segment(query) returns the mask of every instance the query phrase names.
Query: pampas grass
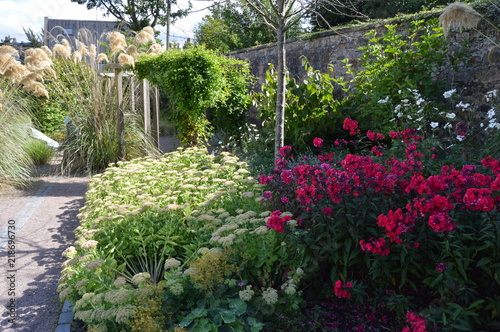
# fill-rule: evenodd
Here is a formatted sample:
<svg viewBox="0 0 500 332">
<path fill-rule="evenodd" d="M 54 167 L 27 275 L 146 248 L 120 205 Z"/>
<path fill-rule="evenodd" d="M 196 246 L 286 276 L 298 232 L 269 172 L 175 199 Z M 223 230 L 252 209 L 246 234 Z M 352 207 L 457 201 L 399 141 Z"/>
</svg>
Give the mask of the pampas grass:
<svg viewBox="0 0 500 332">
<path fill-rule="evenodd" d="M 0 135 L 0 182 L 23 187 L 28 186 L 31 181 L 31 174 L 33 167 L 33 163 L 29 155 L 22 146 L 28 137 L 28 127 L 27 125 L 30 121 L 30 115 L 29 108 L 16 85 L 4 78 L 0 77 L 0 87 L 1 91 L 0 98 Z"/>
<path fill-rule="evenodd" d="M 443 12 L 439 17 L 439 21 L 443 28 L 443 32 L 445 37 L 447 36 L 451 27 L 455 26 L 458 28 L 466 27 L 464 28 L 476 28 L 482 17 L 479 13 L 477 13 L 474 9 L 467 5 L 462 3 L 453 3 L 448 5 Z"/>
</svg>

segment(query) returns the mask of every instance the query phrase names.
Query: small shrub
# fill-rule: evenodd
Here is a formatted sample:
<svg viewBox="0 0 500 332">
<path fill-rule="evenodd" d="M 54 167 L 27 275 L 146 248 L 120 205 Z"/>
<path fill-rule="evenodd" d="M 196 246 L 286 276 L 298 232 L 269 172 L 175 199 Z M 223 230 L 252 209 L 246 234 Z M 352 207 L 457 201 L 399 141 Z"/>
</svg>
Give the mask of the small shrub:
<svg viewBox="0 0 500 332">
<path fill-rule="evenodd" d="M 414 90 L 418 91 L 423 98 L 433 101 L 437 100 L 441 97 L 437 93 L 444 90 L 444 82 L 435 79 L 436 75 L 448 59 L 446 48 L 447 43 L 443 36 L 442 29 L 437 26 L 437 20 L 432 20 L 428 22 L 416 21 L 411 23 L 409 34 L 405 36 L 396 32 L 397 25 L 388 25 L 385 34 L 379 37 L 375 29 L 366 34 L 370 37 L 368 46 L 359 48 L 365 52 L 360 59 L 363 70 L 356 71 L 346 62 L 348 73 L 354 75 L 350 82 L 343 82 L 346 90 L 352 89 L 344 102 L 344 106 L 352 110 L 351 116 L 359 121 L 364 130 L 370 129 L 379 132 L 387 133 L 392 130 L 403 130 L 390 121 L 393 117 L 392 112 L 388 112 L 385 103 L 380 103 L 390 97 L 394 105 L 403 104 L 406 97 Z M 432 112 L 432 107 L 428 110 Z"/>
<path fill-rule="evenodd" d="M 55 149 L 49 145 L 44 141 L 36 139 L 27 139 L 24 144 L 24 150 L 26 151 L 33 162 L 34 165 L 38 166 L 48 164 L 55 155 Z"/>
</svg>

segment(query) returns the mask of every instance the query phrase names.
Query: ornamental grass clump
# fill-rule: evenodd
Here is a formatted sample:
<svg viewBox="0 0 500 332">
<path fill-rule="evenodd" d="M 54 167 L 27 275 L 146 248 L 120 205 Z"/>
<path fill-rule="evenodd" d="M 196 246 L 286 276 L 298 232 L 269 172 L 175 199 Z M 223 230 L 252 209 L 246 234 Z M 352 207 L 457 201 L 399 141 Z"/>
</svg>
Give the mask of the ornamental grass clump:
<svg viewBox="0 0 500 332">
<path fill-rule="evenodd" d="M 130 38 L 115 30 L 102 36 L 96 36 L 86 29 L 80 29 L 73 46 L 63 34 L 50 36 L 56 43 L 51 50 L 44 50 L 37 53 L 42 54 L 53 63 L 52 67 L 58 77 L 49 82 L 48 87 L 55 100 L 40 105 L 47 112 L 37 112 L 44 126 L 52 129 L 55 125 L 51 123 L 55 120 L 60 121 L 59 126 L 63 125 L 62 118 L 67 117 L 70 122 L 66 124 L 67 136 L 62 147 L 63 151 L 62 172 L 66 174 L 73 173 L 83 173 L 92 174 L 103 170 L 111 163 L 120 160 L 128 160 L 147 155 L 159 155 L 157 150 L 143 128 L 143 120 L 136 109 L 133 95 L 135 87 L 134 79 L 124 74 L 122 90 L 123 98 L 120 107 L 123 111 L 124 123 L 124 137 L 121 137 L 118 128 L 118 82 L 109 75 L 101 75 L 102 63 L 111 61 L 125 70 L 132 68 L 137 58 L 142 54 L 149 53 L 149 49 L 154 43 L 154 37 L 148 37 L 146 43 L 142 40 L 140 44 L 134 45 L 132 36 L 149 34 L 151 29 L 146 29 L 138 33 L 129 32 Z M 103 53 L 106 43 L 110 54 Z M 47 113 L 54 115 L 47 117 Z M 57 34 L 55 29 L 52 33 Z"/>
<path fill-rule="evenodd" d="M 392 142 L 399 142 L 403 157 L 386 156 L 383 149 L 339 157 L 322 146 L 322 139 L 315 139 L 314 144 L 319 154 L 316 159 L 295 160 L 289 145 L 281 149 L 281 159 L 277 159 L 275 170 L 269 175 L 262 175 L 259 182 L 267 186 L 262 201 L 274 211 L 267 221 L 267 227 L 279 234 L 285 243 L 294 243 L 304 254 L 302 265 L 305 272 L 308 296 L 319 299 L 326 295 L 324 289 L 329 288 L 331 298 L 348 298 L 357 303 L 368 301 L 375 307 L 382 304 L 408 322 L 408 328 L 436 324 L 440 330 L 485 330 L 498 328 L 498 296 L 500 283 L 496 277 L 500 264 L 498 237 L 500 233 L 499 219 L 500 161 L 490 156 L 482 159 L 480 163 L 461 166 L 444 165 L 440 168 L 429 168 L 420 147 L 423 138 L 415 129 L 409 128 L 402 131 L 388 133 Z M 353 135 L 360 135 L 356 121 L 347 118 L 343 127 Z M 385 137 L 381 134 L 368 131 L 367 138 L 374 146 Z M 291 216 L 283 215 L 281 211 L 291 211 Z M 417 319 L 413 312 L 425 317 Z"/>
</svg>

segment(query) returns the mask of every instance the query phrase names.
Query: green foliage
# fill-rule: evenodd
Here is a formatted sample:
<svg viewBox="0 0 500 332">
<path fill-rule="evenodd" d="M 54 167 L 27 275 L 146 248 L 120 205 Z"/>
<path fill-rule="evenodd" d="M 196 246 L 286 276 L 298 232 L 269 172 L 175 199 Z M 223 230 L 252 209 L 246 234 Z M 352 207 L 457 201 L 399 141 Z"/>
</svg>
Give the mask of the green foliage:
<svg viewBox="0 0 500 332">
<path fill-rule="evenodd" d="M 248 111 L 251 101 L 251 97 L 248 89 L 253 80 L 250 72 L 250 68 L 248 63 L 233 58 L 221 57 L 220 62 L 226 84 L 227 93 L 224 95 L 228 96 L 223 100 L 219 100 L 214 107 L 209 110 L 209 119 L 214 128 L 215 133 L 219 135 L 223 142 L 227 142 L 230 137 L 239 142 L 243 134 L 242 128 L 248 123 Z"/>
<path fill-rule="evenodd" d="M 28 138 L 24 143 L 24 149 L 32 160 L 34 165 L 38 166 L 39 165 L 44 165 L 50 162 L 50 160 L 54 157 L 55 153 L 55 149 L 49 145 L 44 141 L 36 139 Z"/>
<path fill-rule="evenodd" d="M 267 44 L 276 40 L 276 35 L 264 22 L 262 17 L 248 7 L 237 2 L 225 1 L 216 2 L 210 8 L 210 15 L 205 16 L 195 29 L 195 40 L 198 45 L 203 45 L 209 49 L 216 50 L 222 53 L 238 50 L 251 47 L 262 44 Z M 296 36 L 302 32 L 301 24 L 298 23 L 287 31 L 287 36 L 291 38 Z"/>
<path fill-rule="evenodd" d="M 307 76 L 303 81 L 287 78 L 286 87 L 285 126 L 285 144 L 293 144 L 299 152 L 304 150 L 314 137 L 319 136 L 325 137 L 334 132 L 341 122 L 340 102 L 334 98 L 334 84 L 338 81 L 327 73 L 322 73 L 312 68 L 305 58 L 302 58 L 303 66 Z M 266 79 L 261 88 L 261 92 L 254 94 L 255 103 L 260 112 L 260 117 L 263 122 L 263 126 L 270 132 L 274 131 L 275 121 L 277 77 L 272 64 L 266 74 Z M 334 69 L 330 67 L 330 73 Z"/>
<path fill-rule="evenodd" d="M 191 146 L 200 144 L 207 140 L 211 129 L 210 124 L 205 115 L 206 108 L 215 108 L 216 124 L 224 131 L 233 132 L 243 121 L 244 108 L 249 99 L 243 91 L 245 85 L 249 83 L 249 73 L 247 65 L 240 61 L 227 59 L 201 47 L 194 47 L 184 50 L 171 50 L 155 57 L 145 57 L 136 63 L 136 71 L 140 77 L 147 78 L 154 84 L 161 86 L 169 96 L 173 107 L 169 115 L 170 121 L 175 125 L 182 144 Z"/>
<path fill-rule="evenodd" d="M 0 134 L 0 167 L 0 182 L 23 186 L 28 185 L 30 181 L 33 162 L 28 153 L 24 148 L 24 142 L 28 139 L 30 119 L 30 104 L 28 103 L 24 94 L 20 92 L 19 87 L 0 77 L 0 88 L 2 92 L 0 96 Z"/>
<path fill-rule="evenodd" d="M 411 0 L 407 1 L 395 0 L 384 0 L 362 1 L 358 0 L 356 1 L 340 1 L 340 3 L 346 7 L 340 7 L 339 3 L 325 2 L 318 7 L 315 12 L 311 13 L 309 18 L 313 31 L 319 31 L 355 21 L 373 19 L 378 19 L 391 18 L 398 15 L 416 13 L 423 10 L 428 10 L 441 7 L 448 4 L 448 1 L 442 0 Z"/>
<path fill-rule="evenodd" d="M 362 128 L 386 133 L 395 127 L 390 121 L 393 117 L 392 112 L 388 112 L 385 104 L 378 102 L 390 96 L 393 100 L 393 104 L 399 104 L 406 97 L 404 93 L 415 90 L 419 91 L 425 99 L 435 100 L 445 84 L 434 78 L 440 66 L 446 64 L 447 56 L 445 46 L 446 42 L 442 35 L 442 29 L 437 27 L 437 19 L 430 22 L 418 21 L 412 22 L 408 37 L 400 34 L 396 31 L 397 25 L 386 25 L 387 30 L 383 36 L 377 37 L 377 31 L 373 30 L 366 34 L 371 38 L 368 45 L 361 48 L 364 52 L 361 59 L 363 69 L 356 71 L 346 62 L 348 73 L 352 74 L 351 86 L 352 90 L 345 103 L 347 107 L 352 108 L 352 116 L 358 119 Z M 401 100 L 394 100 L 397 96 Z"/>
<path fill-rule="evenodd" d="M 56 99 L 45 99 L 43 100 L 39 100 L 38 106 L 33 111 L 33 115 L 35 119 L 36 126 L 40 131 L 49 136 L 51 136 L 57 133 L 61 133 L 65 131 L 64 124 L 64 120 L 65 116 L 69 115 L 68 109 L 61 105 L 61 101 Z M 50 83 L 46 85 L 50 88 Z"/>
</svg>

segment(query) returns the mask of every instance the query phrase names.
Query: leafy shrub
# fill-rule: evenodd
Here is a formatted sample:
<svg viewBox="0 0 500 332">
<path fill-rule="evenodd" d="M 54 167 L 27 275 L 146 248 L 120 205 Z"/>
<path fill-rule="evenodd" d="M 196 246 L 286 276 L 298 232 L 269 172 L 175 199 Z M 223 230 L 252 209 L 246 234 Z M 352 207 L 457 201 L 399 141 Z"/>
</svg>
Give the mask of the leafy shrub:
<svg viewBox="0 0 500 332">
<path fill-rule="evenodd" d="M 498 298 L 490 295 L 498 293 L 500 285 L 495 276 L 500 268 L 498 253 L 498 201 L 499 161 L 490 157 L 482 160 L 482 166 L 466 165 L 459 169 L 447 165 L 433 174 L 425 165 L 418 145 L 422 139 L 413 128 L 399 132 L 390 132 L 390 139 L 401 142 L 405 153 L 402 159 L 386 158 L 380 150 L 374 149 L 375 157 L 349 154 L 342 159 L 334 159 L 333 153 L 321 153 L 317 159 L 292 160 L 290 146 L 283 147 L 275 170 L 270 176 L 262 175 L 260 181 L 268 186 L 262 197 L 276 211 L 290 211 L 298 224 L 292 224 L 282 217 L 267 220 L 268 227 L 275 229 L 286 243 L 299 245 L 305 255 L 303 261 L 309 292 L 318 299 L 326 287 L 333 288 L 336 297 L 352 297 L 358 304 L 371 299 L 374 307 L 383 303 L 403 317 L 410 312 L 419 312 L 428 320 L 439 325 L 442 330 L 496 329 Z M 343 128 L 358 136 L 357 122 L 345 120 Z M 368 139 L 375 143 L 384 138 L 380 133 L 368 132 Z M 317 138 L 314 145 L 320 149 L 323 141 Z"/>
<path fill-rule="evenodd" d="M 309 142 L 316 136 L 326 136 L 333 133 L 341 122 L 340 102 L 334 98 L 334 84 L 336 80 L 327 73 L 322 73 L 312 68 L 305 58 L 301 58 L 307 77 L 303 82 L 299 82 L 295 79 L 287 78 L 285 116 L 285 143 L 295 145 L 298 151 L 304 150 Z M 273 133 L 275 126 L 275 110 L 277 77 L 272 64 L 266 74 L 266 79 L 261 88 L 262 92 L 254 94 L 255 103 L 260 112 L 259 116 L 266 130 Z M 329 71 L 334 71 L 331 66 Z"/>
<path fill-rule="evenodd" d="M 174 107 L 169 114 L 171 122 L 175 125 L 182 144 L 191 146 L 203 143 L 209 137 L 210 125 L 205 115 L 205 111 L 209 108 L 215 108 L 213 114 L 215 118 L 214 123 L 222 130 L 233 133 L 244 120 L 243 116 L 249 97 L 243 92 L 249 80 L 249 66 L 242 61 L 217 56 L 215 52 L 196 47 L 183 50 L 171 50 L 158 56 L 150 56 L 142 58 L 136 65 L 136 71 L 140 77 L 147 78 L 154 84 L 163 87 L 168 94 Z"/>
<path fill-rule="evenodd" d="M 383 36 L 378 37 L 375 29 L 366 34 L 371 37 L 367 46 L 359 48 L 365 52 L 360 59 L 363 69 L 356 71 L 346 61 L 348 72 L 354 76 L 349 83 L 344 83 L 346 89 L 353 88 L 343 105 L 355 112 L 350 115 L 358 120 L 365 130 L 370 129 L 376 131 L 387 133 L 391 130 L 402 130 L 389 121 L 393 118 L 393 113 L 388 113 L 384 103 L 379 103 L 388 97 L 393 99 L 393 105 L 400 104 L 407 98 L 407 93 L 416 90 L 426 99 L 434 101 L 439 99 L 437 93 L 444 90 L 444 83 L 435 78 L 441 66 L 445 64 L 448 59 L 446 51 L 446 41 L 443 37 L 442 29 L 437 26 L 437 20 L 432 20 L 428 22 L 420 21 L 412 22 L 408 36 L 399 34 L 396 30 L 397 25 L 386 25 L 387 30 Z"/>
</svg>

